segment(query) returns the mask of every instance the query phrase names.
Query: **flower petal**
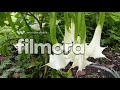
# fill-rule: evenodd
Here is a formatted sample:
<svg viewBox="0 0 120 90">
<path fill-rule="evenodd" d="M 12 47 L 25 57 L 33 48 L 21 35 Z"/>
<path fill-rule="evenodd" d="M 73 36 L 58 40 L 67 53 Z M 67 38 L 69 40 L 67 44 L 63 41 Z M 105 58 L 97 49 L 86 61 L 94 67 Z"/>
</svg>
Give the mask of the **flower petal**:
<svg viewBox="0 0 120 90">
<path fill-rule="evenodd" d="M 105 57 L 106 56 L 102 54 L 102 52 L 105 48 L 104 47 L 100 47 L 100 43 L 101 35 L 102 30 L 101 25 L 98 25 L 96 28 L 93 38 L 89 45 L 88 44 L 86 51 L 87 49 L 86 53 L 88 57 L 99 58 Z"/>
<path fill-rule="evenodd" d="M 66 60 L 63 54 L 59 55 L 57 55 L 53 54 L 55 55 L 50 55 L 50 62 L 46 64 L 48 66 L 54 69 L 59 70 L 66 67 L 67 65 L 70 61 L 67 59 Z"/>
<path fill-rule="evenodd" d="M 82 69 L 83 69 L 87 66 L 91 64 L 92 62 L 87 61 L 86 59 L 87 57 L 84 58 L 84 55 L 76 55 L 75 59 L 71 68 L 73 68 L 77 66 L 78 66 L 78 71 L 82 71 Z"/>
</svg>

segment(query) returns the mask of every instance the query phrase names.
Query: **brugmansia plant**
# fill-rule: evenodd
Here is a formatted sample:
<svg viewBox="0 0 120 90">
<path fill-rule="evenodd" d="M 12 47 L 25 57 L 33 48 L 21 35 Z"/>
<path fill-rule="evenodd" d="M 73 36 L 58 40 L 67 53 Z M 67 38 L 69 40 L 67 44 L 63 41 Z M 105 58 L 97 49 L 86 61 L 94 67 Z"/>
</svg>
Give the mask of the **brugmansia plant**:
<svg viewBox="0 0 120 90">
<path fill-rule="evenodd" d="M 45 64 L 48 66 L 54 69 L 59 70 L 64 68 L 70 63 L 68 62 L 73 62 L 71 68 L 78 66 L 78 71 L 82 71 L 85 67 L 91 64 L 93 63 L 88 61 L 87 60 L 88 57 L 98 58 L 105 57 L 102 53 L 102 52 L 105 48 L 104 47 L 100 47 L 100 43 L 102 30 L 104 22 L 105 13 L 104 12 L 100 12 L 99 14 L 99 18 L 95 32 L 93 38 L 90 43 L 90 44 L 87 45 L 86 40 L 86 28 L 85 17 L 85 13 L 83 12 L 74 12 L 76 13 L 70 12 L 64 12 L 65 29 L 65 33 L 63 43 L 69 43 L 73 45 L 77 43 L 79 43 L 81 47 L 81 54 L 74 54 L 72 50 L 67 54 L 63 53 L 59 55 L 53 54 L 52 53 L 49 57 L 49 63 Z M 53 45 L 58 43 L 57 39 L 56 38 L 56 14 L 55 12 L 51 12 L 50 15 L 50 31 L 51 41 Z M 65 51 L 67 50 L 67 52 L 69 51 L 65 47 Z"/>
<path fill-rule="evenodd" d="M 99 20 L 96 28 L 95 31 L 92 41 L 90 43 L 87 48 L 87 54 L 89 57 L 100 58 L 101 57 L 105 57 L 102 53 L 102 52 L 105 48 L 104 47 L 100 47 L 100 43 L 102 30 L 104 22 L 105 13 L 104 12 L 100 12 L 99 16 Z"/>
</svg>

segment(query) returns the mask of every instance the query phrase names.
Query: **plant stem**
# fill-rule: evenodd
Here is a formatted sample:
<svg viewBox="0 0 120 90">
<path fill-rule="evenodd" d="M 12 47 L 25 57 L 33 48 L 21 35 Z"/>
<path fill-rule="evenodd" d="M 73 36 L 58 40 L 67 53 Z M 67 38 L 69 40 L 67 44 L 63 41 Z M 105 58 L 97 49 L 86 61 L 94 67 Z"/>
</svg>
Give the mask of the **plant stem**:
<svg viewBox="0 0 120 90">
<path fill-rule="evenodd" d="M 58 29 L 62 36 L 63 38 L 64 36 L 59 26 L 58 25 Z"/>
<path fill-rule="evenodd" d="M 105 12 L 100 12 L 99 14 L 99 18 L 98 25 L 102 25 L 101 26 L 102 29 L 103 27 L 105 16 Z"/>
<path fill-rule="evenodd" d="M 24 18 L 22 19 L 26 22 L 25 23 L 30 31 L 32 31 L 25 18 L 25 17 L 22 12 L 20 12 L 22 17 Z"/>
<path fill-rule="evenodd" d="M 45 66 L 44 73 L 43 79 L 44 77 L 45 79 L 47 72 L 47 66 Z M 45 54 L 45 65 L 48 61 L 47 54 Z"/>
<path fill-rule="evenodd" d="M 51 12 L 50 15 L 50 35 L 52 44 L 56 44 L 57 43 L 56 34 L 56 13 L 55 12 Z"/>
</svg>

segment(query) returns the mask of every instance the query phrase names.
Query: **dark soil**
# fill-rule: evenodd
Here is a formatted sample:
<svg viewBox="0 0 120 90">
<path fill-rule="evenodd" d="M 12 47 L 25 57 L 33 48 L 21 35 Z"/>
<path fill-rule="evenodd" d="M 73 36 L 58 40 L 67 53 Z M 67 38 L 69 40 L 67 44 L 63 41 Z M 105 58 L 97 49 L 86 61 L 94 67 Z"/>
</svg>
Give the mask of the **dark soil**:
<svg viewBox="0 0 120 90">
<path fill-rule="evenodd" d="M 117 51 L 113 50 L 109 47 L 110 48 L 106 48 L 103 52 L 103 54 L 109 59 L 102 58 L 96 59 L 92 58 L 88 58 L 88 62 L 89 61 L 96 63 L 94 64 L 98 66 L 103 66 L 109 68 L 109 69 L 113 69 L 118 72 L 119 76 L 120 74 L 120 51 Z M 79 67 L 76 67 L 72 69 L 70 70 L 72 70 L 72 74 L 74 78 L 116 78 L 112 75 L 110 75 L 112 74 L 104 70 L 100 69 L 97 68 L 92 66 L 93 65 L 90 65 L 88 66 L 82 71 L 77 72 L 78 68 Z M 72 64 L 71 62 L 70 64 L 68 64 L 66 68 L 63 70 L 67 72 L 70 68 Z M 5 57 L 5 56 L 0 55 L 0 61 L 3 61 Z M 19 77 L 19 73 L 17 73 L 16 72 L 15 77 Z M 2 72 L 0 70 L 0 76 Z M 30 72 L 25 72 L 28 73 L 32 73 Z"/>
<path fill-rule="evenodd" d="M 119 76 L 120 74 L 120 52 L 113 50 L 109 47 L 110 48 L 106 48 L 102 53 L 109 59 L 102 58 L 98 59 L 91 58 L 87 58 L 89 59 L 87 60 L 95 63 L 95 65 L 99 66 L 103 66 L 109 68 L 109 69 L 113 69 L 118 72 Z M 114 76 L 110 73 L 104 70 L 100 69 L 97 68 L 92 66 L 93 65 L 90 65 L 88 66 L 82 71 L 77 72 L 78 67 L 76 67 L 72 69 L 71 68 L 73 75 L 73 77 L 76 78 L 114 78 Z M 66 71 L 71 67 L 71 63 L 66 67 Z"/>
</svg>

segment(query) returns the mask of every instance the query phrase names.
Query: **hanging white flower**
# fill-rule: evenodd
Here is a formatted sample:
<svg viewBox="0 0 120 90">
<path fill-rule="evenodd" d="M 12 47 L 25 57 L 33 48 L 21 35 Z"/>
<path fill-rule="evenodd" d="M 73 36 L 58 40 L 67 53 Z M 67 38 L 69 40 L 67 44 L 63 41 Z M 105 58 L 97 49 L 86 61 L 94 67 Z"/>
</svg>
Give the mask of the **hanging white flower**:
<svg viewBox="0 0 120 90">
<path fill-rule="evenodd" d="M 75 54 L 71 51 L 68 55 L 65 55 L 65 59 L 69 60 L 70 62 L 74 62 L 75 58 Z"/>
<path fill-rule="evenodd" d="M 70 37 L 71 37 L 71 34 L 69 30 L 68 31 L 65 25 L 65 34 L 63 43 L 72 43 L 72 41 Z"/>
<path fill-rule="evenodd" d="M 71 28 L 70 26 L 68 31 L 66 25 L 65 28 L 65 34 L 63 43 L 72 43 L 73 42 L 74 44 L 74 37 L 75 25 L 73 21 L 71 19 Z"/>
<path fill-rule="evenodd" d="M 77 55 L 76 54 L 75 59 L 73 63 L 71 68 L 73 68 L 77 66 L 78 66 L 78 71 L 82 71 L 85 67 L 93 63 L 86 60 L 88 58 L 86 56 L 79 54 L 81 55 Z"/>
<path fill-rule="evenodd" d="M 73 58 L 75 58 L 71 68 L 73 68 L 77 66 L 78 66 L 78 71 L 82 71 L 82 69 L 83 69 L 87 66 L 93 63 L 88 61 L 87 60 L 88 56 L 86 54 L 86 50 L 87 44 L 85 43 L 86 44 L 81 44 L 81 54 L 77 55 L 75 55 L 75 57 Z"/>
<path fill-rule="evenodd" d="M 96 28 L 92 41 L 90 43 L 87 47 L 87 52 L 86 53 L 88 57 L 99 58 L 105 57 L 106 56 L 102 54 L 102 52 L 105 48 L 106 47 L 102 47 L 100 46 L 101 34 L 102 30 L 101 25 L 98 25 Z"/>
<path fill-rule="evenodd" d="M 50 55 L 49 63 L 47 64 L 46 65 L 54 69 L 59 70 L 63 68 L 64 69 L 70 61 L 68 60 L 70 59 L 65 59 L 65 56 L 62 54 L 58 55 L 54 54 L 55 55 Z"/>
</svg>

